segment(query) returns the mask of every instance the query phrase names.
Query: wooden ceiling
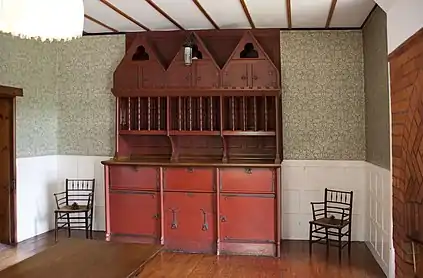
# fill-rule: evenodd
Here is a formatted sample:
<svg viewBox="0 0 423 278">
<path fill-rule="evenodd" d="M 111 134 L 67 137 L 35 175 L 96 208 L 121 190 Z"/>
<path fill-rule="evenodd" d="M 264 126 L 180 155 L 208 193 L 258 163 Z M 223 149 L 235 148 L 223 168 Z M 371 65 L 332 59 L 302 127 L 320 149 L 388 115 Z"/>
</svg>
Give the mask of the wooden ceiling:
<svg viewBox="0 0 423 278">
<path fill-rule="evenodd" d="M 143 31 L 189 30 L 212 29 L 259 28 L 304 29 L 337 29 L 342 28 L 351 29 L 360 28 L 363 24 L 375 5 L 374 0 L 84 0 L 85 16 L 84 31 L 89 34 L 94 33 L 138 32 Z"/>
</svg>

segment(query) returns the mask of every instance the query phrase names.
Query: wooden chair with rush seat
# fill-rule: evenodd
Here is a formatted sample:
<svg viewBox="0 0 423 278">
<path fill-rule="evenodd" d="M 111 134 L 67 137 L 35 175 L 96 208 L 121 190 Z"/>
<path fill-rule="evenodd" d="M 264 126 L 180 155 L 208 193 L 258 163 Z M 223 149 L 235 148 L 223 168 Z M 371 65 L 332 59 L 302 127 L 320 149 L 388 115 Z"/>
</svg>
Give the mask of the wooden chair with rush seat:
<svg viewBox="0 0 423 278">
<path fill-rule="evenodd" d="M 352 215 L 353 193 L 352 191 L 346 191 L 332 190 L 325 188 L 325 200 L 322 202 L 311 202 L 313 216 L 313 220 L 309 222 L 310 226 L 309 237 L 309 251 L 311 256 L 313 243 L 325 243 L 327 247 L 327 252 L 329 252 L 330 245 L 338 247 L 338 253 L 339 261 L 341 261 L 342 253 L 342 249 L 346 246 L 348 246 L 348 253 L 350 256 L 351 250 L 351 233 Z M 347 237 L 347 242 L 343 242 L 343 237 Z"/>
<path fill-rule="evenodd" d="M 55 241 L 57 241 L 58 231 L 63 228 L 67 228 L 69 238 L 71 235 L 71 229 L 85 229 L 86 233 L 86 238 L 92 238 L 94 197 L 95 187 L 95 179 L 66 179 L 65 184 L 65 191 L 54 194 L 57 208 L 54 212 L 55 214 Z"/>
</svg>

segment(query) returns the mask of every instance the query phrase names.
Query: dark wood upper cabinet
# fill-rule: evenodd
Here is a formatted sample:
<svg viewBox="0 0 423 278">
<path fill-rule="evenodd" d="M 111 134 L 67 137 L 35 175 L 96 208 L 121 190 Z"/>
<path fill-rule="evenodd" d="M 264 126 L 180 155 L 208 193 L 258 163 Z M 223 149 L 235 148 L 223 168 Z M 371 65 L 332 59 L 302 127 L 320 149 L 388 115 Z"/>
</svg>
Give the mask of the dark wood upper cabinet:
<svg viewBox="0 0 423 278">
<path fill-rule="evenodd" d="M 223 68 L 222 79 L 222 85 L 224 89 L 280 89 L 279 78 L 279 71 L 254 36 L 250 31 L 247 30 Z"/>
<path fill-rule="evenodd" d="M 145 38 L 138 36 L 134 41 L 115 71 L 114 76 L 114 88 L 121 90 L 131 90 L 154 89 L 159 89 L 164 87 L 165 83 L 165 71 L 163 66 L 157 58 L 157 56 Z"/>
<path fill-rule="evenodd" d="M 191 65 L 184 65 L 184 48 L 182 44 L 178 52 L 167 70 L 167 88 L 187 88 L 210 89 L 219 87 L 219 76 L 220 70 L 218 66 L 200 38 L 196 35 L 195 31 L 188 35 L 191 37 L 194 49 L 193 54 L 194 58 Z"/>
</svg>

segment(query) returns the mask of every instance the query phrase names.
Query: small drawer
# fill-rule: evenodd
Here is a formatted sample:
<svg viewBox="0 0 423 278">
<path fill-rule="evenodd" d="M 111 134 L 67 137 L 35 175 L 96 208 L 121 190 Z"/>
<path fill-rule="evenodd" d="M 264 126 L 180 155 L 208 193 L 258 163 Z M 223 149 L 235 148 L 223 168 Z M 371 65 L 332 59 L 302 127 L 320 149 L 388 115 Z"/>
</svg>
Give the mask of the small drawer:
<svg viewBox="0 0 423 278">
<path fill-rule="evenodd" d="M 220 170 L 220 187 L 222 191 L 233 192 L 260 193 L 273 193 L 275 190 L 276 177 L 275 176 L 275 170 L 266 168 L 224 168 Z"/>
<path fill-rule="evenodd" d="M 158 168 L 152 167 L 129 166 L 110 166 L 110 185 L 111 189 L 143 190 L 155 190 L 159 188 L 159 173 Z"/>
<path fill-rule="evenodd" d="M 177 190 L 200 191 L 214 191 L 214 171 L 209 168 L 199 168 L 185 167 L 183 168 L 168 168 L 164 169 L 164 190 Z"/>
</svg>

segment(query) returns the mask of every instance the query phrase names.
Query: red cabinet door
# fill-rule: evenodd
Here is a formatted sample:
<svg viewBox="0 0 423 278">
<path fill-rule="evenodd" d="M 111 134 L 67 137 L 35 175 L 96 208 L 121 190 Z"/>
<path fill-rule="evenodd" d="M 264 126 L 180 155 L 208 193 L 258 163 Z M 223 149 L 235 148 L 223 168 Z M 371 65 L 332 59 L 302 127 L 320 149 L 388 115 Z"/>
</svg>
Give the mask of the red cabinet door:
<svg viewBox="0 0 423 278">
<path fill-rule="evenodd" d="M 147 66 L 142 67 L 142 75 L 140 78 L 140 83 L 139 87 L 142 88 L 147 89 L 162 88 L 164 87 L 165 79 L 165 72 L 159 63 L 148 63 Z"/>
<path fill-rule="evenodd" d="M 136 192 L 112 191 L 110 194 L 110 225 L 111 233 L 117 235 L 142 236 L 159 240 L 160 236 L 160 195 L 156 192 Z"/>
<path fill-rule="evenodd" d="M 194 60 L 193 62 L 195 66 L 195 74 L 193 82 L 193 86 L 197 87 L 198 88 L 217 88 L 219 85 L 219 71 L 216 67 L 214 63 L 209 60 L 202 61 L 200 60 Z"/>
<path fill-rule="evenodd" d="M 167 72 L 166 78 L 167 82 L 166 83 L 167 87 L 172 88 L 187 88 L 191 87 L 191 74 L 192 68 L 191 66 L 187 66 L 181 61 L 174 61 L 166 72 Z"/>
<path fill-rule="evenodd" d="M 264 168 L 247 168 L 224 168 L 220 170 L 220 186 L 222 191 L 225 192 L 268 193 L 273 193 L 275 189 L 276 178 L 274 169 Z"/>
<path fill-rule="evenodd" d="M 159 173 L 158 168 L 152 167 L 146 167 L 130 166 L 124 165 L 126 166 L 110 166 L 110 187 L 113 189 L 141 190 L 156 190 L 159 186 Z"/>
<path fill-rule="evenodd" d="M 209 168 L 199 168 L 185 167 L 183 168 L 168 168 L 164 169 L 164 190 L 204 191 L 208 191 L 209 192 L 214 190 L 214 183 L 215 179 L 213 170 Z"/>
<path fill-rule="evenodd" d="M 222 86 L 225 88 L 233 88 L 235 89 L 248 88 L 248 68 L 250 65 L 244 61 L 231 61 L 229 65 L 223 70 L 222 77 Z"/>
<path fill-rule="evenodd" d="M 228 194 L 222 194 L 220 197 L 220 241 L 228 241 L 232 240 L 244 242 L 274 242 L 276 237 L 276 230 L 275 219 L 276 205 L 275 196 L 272 194 L 254 195 L 246 194 L 242 195 Z"/>
<path fill-rule="evenodd" d="M 164 242 L 167 249 L 189 252 L 215 252 L 216 238 L 215 226 L 216 218 L 214 206 L 215 200 L 215 194 L 207 193 L 194 193 L 164 192 Z"/>
<path fill-rule="evenodd" d="M 115 71 L 114 76 L 114 88 L 121 89 L 138 89 L 139 87 L 138 78 L 139 80 L 139 75 L 141 75 L 141 68 L 140 70 L 138 64 L 134 63 L 128 63 L 123 65 L 119 65 L 117 70 Z"/>
<path fill-rule="evenodd" d="M 252 65 L 251 70 L 252 70 L 250 78 L 251 82 L 250 86 L 256 89 L 276 89 L 280 87 L 278 83 L 279 78 L 278 77 L 278 73 L 277 71 L 268 60 L 256 60 Z"/>
</svg>

